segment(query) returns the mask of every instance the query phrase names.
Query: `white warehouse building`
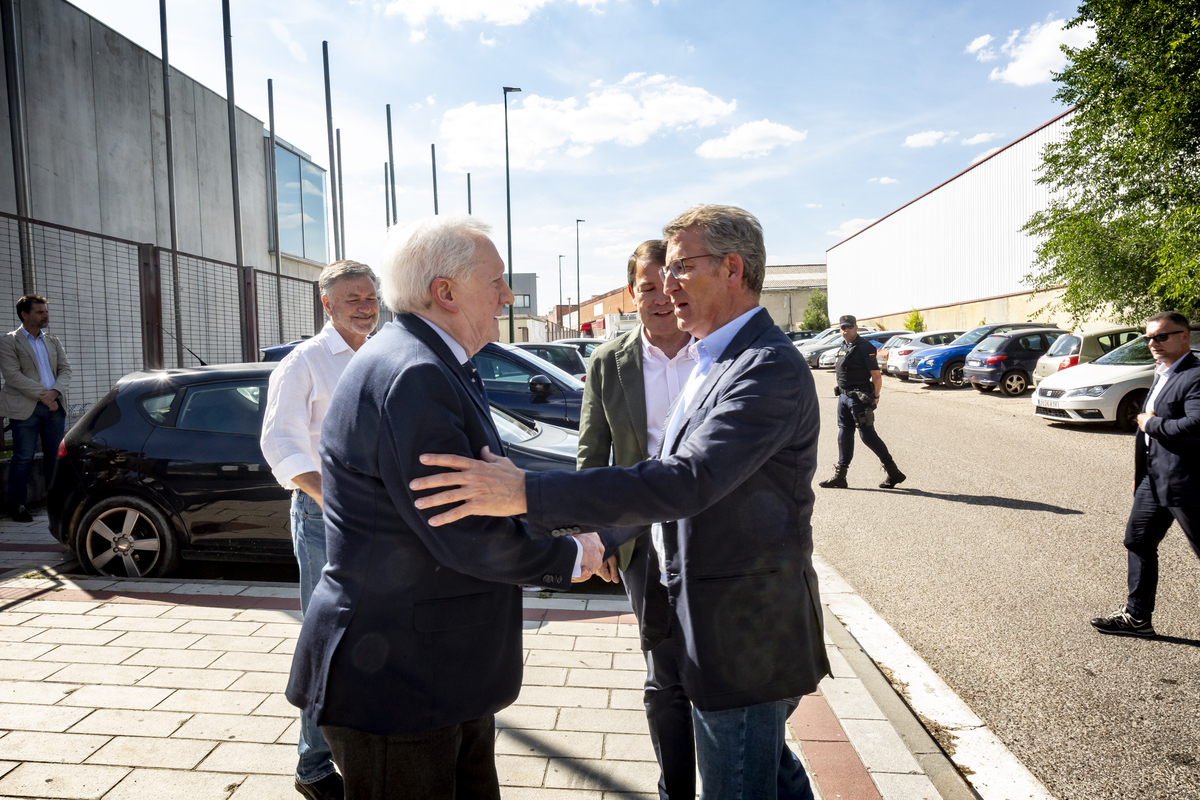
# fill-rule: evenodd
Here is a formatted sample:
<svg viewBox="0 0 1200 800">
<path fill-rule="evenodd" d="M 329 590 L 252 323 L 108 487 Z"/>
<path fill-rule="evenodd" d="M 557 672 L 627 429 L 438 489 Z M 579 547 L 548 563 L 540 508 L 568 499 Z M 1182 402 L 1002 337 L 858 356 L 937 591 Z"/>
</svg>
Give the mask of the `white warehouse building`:
<svg viewBox="0 0 1200 800">
<path fill-rule="evenodd" d="M 1034 212 L 1048 207 L 1049 188 L 1036 182 L 1044 146 L 1065 139 L 1071 109 L 827 250 L 828 296 L 830 319 L 849 313 L 884 330 L 903 328 L 905 319 L 914 309 L 922 312 L 927 329 L 967 328 L 986 322 L 1041 321 L 1067 325 L 1070 315 L 1048 309 L 1060 296 L 1059 289 L 1034 294 L 1025 280 L 1032 270 L 1037 240 L 1021 231 Z"/>
</svg>

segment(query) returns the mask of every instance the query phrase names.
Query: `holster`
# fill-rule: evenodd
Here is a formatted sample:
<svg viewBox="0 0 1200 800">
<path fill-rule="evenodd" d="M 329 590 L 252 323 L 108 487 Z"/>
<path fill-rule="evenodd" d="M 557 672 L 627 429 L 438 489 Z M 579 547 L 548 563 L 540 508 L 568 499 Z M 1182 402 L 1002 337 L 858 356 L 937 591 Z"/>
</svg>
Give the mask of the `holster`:
<svg viewBox="0 0 1200 800">
<path fill-rule="evenodd" d="M 862 404 L 855 417 L 857 424 L 861 427 L 873 427 L 874 421 L 874 398 L 862 391 L 858 390 L 851 390 L 845 393 Z"/>
</svg>

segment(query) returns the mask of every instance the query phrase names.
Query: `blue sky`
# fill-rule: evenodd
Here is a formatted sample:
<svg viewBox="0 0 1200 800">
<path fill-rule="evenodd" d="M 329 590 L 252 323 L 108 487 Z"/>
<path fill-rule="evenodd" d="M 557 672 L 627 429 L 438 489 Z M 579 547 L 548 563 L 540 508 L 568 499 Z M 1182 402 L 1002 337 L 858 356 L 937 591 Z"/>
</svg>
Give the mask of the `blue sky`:
<svg viewBox="0 0 1200 800">
<path fill-rule="evenodd" d="M 695 202 L 738 204 L 761 218 L 771 264 L 823 263 L 827 247 L 961 171 L 992 148 L 1002 146 L 1061 113 L 1049 71 L 1062 67 L 1058 44 L 1089 35 L 1060 29 L 1076 8 L 1070 2 L 754 2 L 667 0 L 233 0 L 232 12 L 237 104 L 266 121 L 266 78 L 275 78 L 277 133 L 327 165 L 321 42 L 330 42 L 335 125 L 342 129 L 348 257 L 374 263 L 385 239 L 382 166 L 387 157 L 384 104 L 392 104 L 400 222 L 433 213 L 429 144 L 437 144 L 440 212 L 466 213 L 466 172 L 472 175 L 473 211 L 488 223 L 503 254 L 505 239 L 502 85 L 522 87 L 510 100 L 514 270 L 539 274 L 539 313 L 558 300 L 558 254 L 563 261 L 563 295 L 575 298 L 575 219 L 579 218 L 583 297 L 623 286 L 626 257 L 640 241 L 659 235 L 665 222 Z M 168 0 L 172 65 L 225 94 L 220 0 Z M 159 50 L 157 0 L 74 0 L 78 6 L 156 54 Z"/>
</svg>

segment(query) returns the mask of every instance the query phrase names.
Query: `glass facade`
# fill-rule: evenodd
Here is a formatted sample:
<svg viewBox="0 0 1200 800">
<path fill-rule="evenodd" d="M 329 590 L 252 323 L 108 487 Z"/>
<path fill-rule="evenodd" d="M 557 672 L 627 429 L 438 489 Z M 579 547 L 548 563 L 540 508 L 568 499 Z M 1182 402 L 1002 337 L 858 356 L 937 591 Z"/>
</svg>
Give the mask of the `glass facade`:
<svg viewBox="0 0 1200 800">
<path fill-rule="evenodd" d="M 280 251 L 285 254 L 321 263 L 327 263 L 325 186 L 326 176 L 325 171 L 277 143 L 275 153 L 279 224 L 278 238 Z"/>
</svg>

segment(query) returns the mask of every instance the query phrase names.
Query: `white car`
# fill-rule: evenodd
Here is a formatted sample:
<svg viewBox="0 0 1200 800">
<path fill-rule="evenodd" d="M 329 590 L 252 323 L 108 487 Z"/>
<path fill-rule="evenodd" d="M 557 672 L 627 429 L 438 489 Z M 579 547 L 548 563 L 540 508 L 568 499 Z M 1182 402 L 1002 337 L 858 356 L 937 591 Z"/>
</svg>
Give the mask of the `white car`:
<svg viewBox="0 0 1200 800">
<path fill-rule="evenodd" d="M 1111 422 L 1119 429 L 1133 431 L 1136 427 L 1136 419 L 1153 381 L 1155 362 L 1144 337 L 1139 337 L 1091 362 L 1052 374 L 1040 382 L 1032 397 L 1035 414 L 1052 422 L 1084 423 L 1089 422 Z M 1191 350 L 1200 351 L 1200 328 L 1193 327 L 1191 334 Z"/>
<path fill-rule="evenodd" d="M 921 350 L 950 343 L 965 332 L 961 330 L 940 330 L 934 331 L 905 334 L 900 341 L 893 343 L 888 353 L 886 364 L 882 365 L 886 374 L 898 377 L 902 380 L 908 380 L 910 358 L 918 357 Z"/>
</svg>

